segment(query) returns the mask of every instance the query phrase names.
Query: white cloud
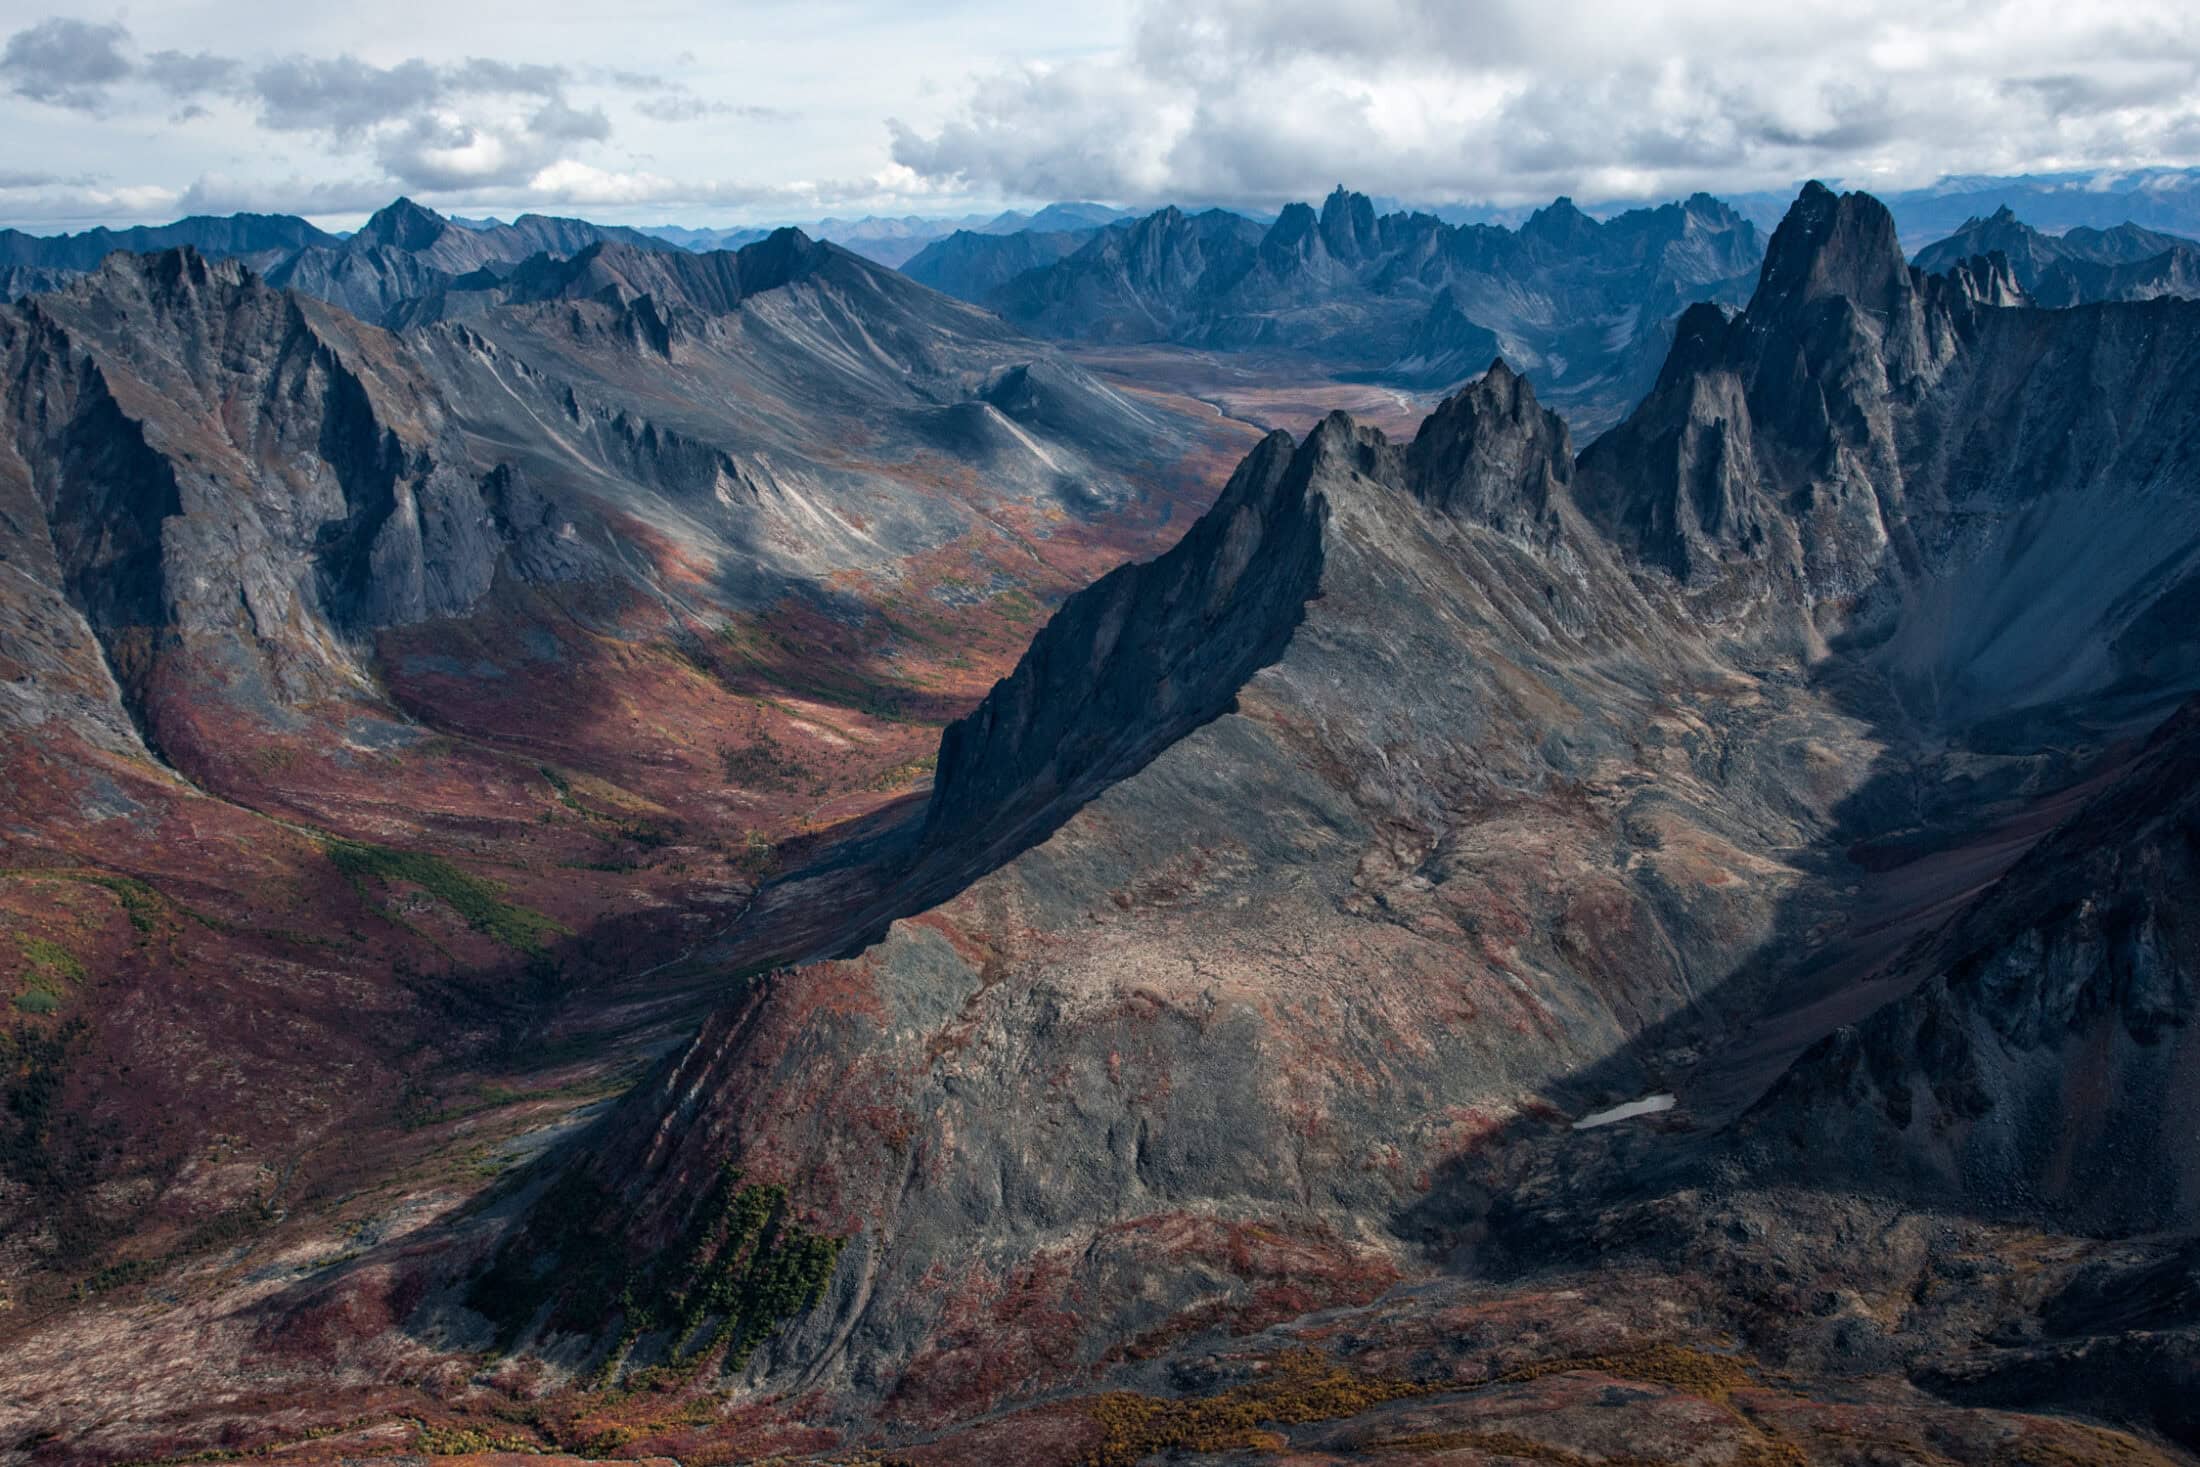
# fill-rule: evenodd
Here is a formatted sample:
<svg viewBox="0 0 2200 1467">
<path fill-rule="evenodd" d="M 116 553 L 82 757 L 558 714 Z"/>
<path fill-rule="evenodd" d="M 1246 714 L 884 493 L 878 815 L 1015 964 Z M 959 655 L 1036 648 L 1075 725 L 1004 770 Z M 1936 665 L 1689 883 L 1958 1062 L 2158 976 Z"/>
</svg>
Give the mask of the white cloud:
<svg viewBox="0 0 2200 1467">
<path fill-rule="evenodd" d="M 400 191 L 461 213 L 561 206 L 639 222 L 801 219 L 809 210 L 954 212 L 1062 197 L 1264 205 L 1320 195 L 1335 183 L 1421 201 L 1541 202 L 1562 191 L 1586 201 L 1790 185 L 1808 175 L 1891 189 L 1953 173 L 2200 163 L 2200 9 L 2186 0 L 1937 0 L 1778 7 L 1753 0 L 1112 0 L 1072 7 L 964 0 L 917 8 L 878 0 L 775 0 L 770 14 L 633 0 L 610 9 L 576 0 L 386 0 L 374 7 L 301 6 L 296 0 L 197 0 L 57 17 L 53 0 L 0 0 L 0 134 L 19 140 L 19 166 L 55 176 L 34 213 L 21 189 L 0 198 L 9 219 L 123 222 L 135 200 L 244 198 L 343 224 Z"/>
<path fill-rule="evenodd" d="M 1841 7 L 1780 7 L 1726 0 L 1498 0 L 1469 7 L 1432 0 L 1183 0 L 1144 8 L 1126 44 L 1102 56 L 1003 69 L 972 81 L 959 108 L 934 128 L 896 127 L 894 157 L 929 177 L 1027 195 L 1268 202 L 1315 196 L 1340 179 L 1366 190 L 1418 198 L 1532 202 L 1563 191 L 1594 199 L 1782 186 L 1814 173 L 1898 187 L 1958 171 L 2012 171 L 2193 162 L 2200 136 L 2200 13 L 2183 0 L 2131 0 L 2116 7 L 1987 0 L 1919 7 L 1910 0 L 1863 0 Z"/>
</svg>

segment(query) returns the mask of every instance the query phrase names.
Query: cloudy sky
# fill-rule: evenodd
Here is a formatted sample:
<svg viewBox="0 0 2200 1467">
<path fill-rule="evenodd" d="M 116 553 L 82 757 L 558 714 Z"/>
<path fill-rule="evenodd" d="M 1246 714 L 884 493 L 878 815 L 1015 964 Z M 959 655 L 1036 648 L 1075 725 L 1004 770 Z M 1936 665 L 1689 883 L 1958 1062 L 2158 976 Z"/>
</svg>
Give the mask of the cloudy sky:
<svg viewBox="0 0 2200 1467">
<path fill-rule="evenodd" d="M 1852 0 L 1837 7 L 1720 0 L 1173 0 L 1034 5 L 1027 0 L 754 0 L 708 7 L 657 0 L 330 4 L 317 0 L 179 0 L 55 11 L 54 0 L 0 1 L 0 222 L 45 230 L 247 209 L 296 212 L 342 227 L 400 192 L 454 213 L 561 211 L 626 222 L 737 223 L 868 213 L 954 213 L 1057 198 L 1271 205 L 1345 184 L 1418 202 L 1609 201 L 1788 186 L 1811 175 L 1885 189 L 1925 184 L 1942 175 L 2200 164 L 2200 8 L 2185 0 Z"/>
</svg>

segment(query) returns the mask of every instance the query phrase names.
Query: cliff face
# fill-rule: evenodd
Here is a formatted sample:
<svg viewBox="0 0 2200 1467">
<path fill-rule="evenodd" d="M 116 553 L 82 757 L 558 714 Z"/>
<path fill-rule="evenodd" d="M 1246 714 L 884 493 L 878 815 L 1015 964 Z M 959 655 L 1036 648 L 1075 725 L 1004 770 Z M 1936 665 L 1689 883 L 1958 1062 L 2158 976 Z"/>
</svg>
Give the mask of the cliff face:
<svg viewBox="0 0 2200 1467">
<path fill-rule="evenodd" d="M 11 387 L 5 401 L 16 556 L 50 571 L 106 651 L 127 699 L 156 743 L 175 734 L 190 702 L 293 705 L 359 685 L 362 639 L 375 629 L 468 611 L 488 589 L 502 547 L 443 403 L 388 338 L 312 303 L 265 288 L 240 265 L 181 251 L 153 257 L 116 256 L 69 290 L 21 303 L 0 327 Z"/>
<path fill-rule="evenodd" d="M 1788 608 L 1797 637 L 1840 634 L 1885 642 L 1879 653 L 1925 718 L 1985 718 L 2000 708 L 2096 693 L 2132 675 L 2156 607 L 2194 572 L 2198 505 L 2173 488 L 2195 472 L 2187 424 L 2200 402 L 2188 359 L 2200 338 L 2194 306 L 2165 300 L 2130 309 L 2053 311 L 1991 307 L 1993 270 L 1930 277 L 1904 267 L 1885 210 L 1872 199 L 1810 188 L 1774 237 L 1756 296 L 1732 321 L 1708 306 L 1689 311 L 1656 389 L 1631 418 L 1585 453 L 1577 492 L 1585 509 L 1616 542 L 1685 583 L 1699 614 L 1730 626 L 1763 625 L 1762 611 Z"/>
<path fill-rule="evenodd" d="M 1040 632 L 1014 672 L 993 690 L 977 712 L 951 726 L 944 735 L 923 837 L 930 844 L 969 848 L 979 862 L 1033 845 L 1094 795 L 1139 769 L 1161 750 L 1228 709 L 1246 678 L 1279 655 L 1320 580 L 1325 503 L 1311 491 L 1312 460 L 1295 458 L 1288 435 L 1275 434 L 1241 465 L 1212 509 L 1170 551 L 1153 561 L 1123 566 L 1068 601 Z"/>
<path fill-rule="evenodd" d="M 1583 457 L 1583 506 L 1620 544 L 1694 586 L 1723 589 L 1744 604 L 1771 583 L 1813 599 L 1847 599 L 1871 590 L 1891 553 L 1890 526 L 1905 525 L 1910 509 L 1895 418 L 1896 402 L 1930 390 L 1978 312 L 1956 291 L 1914 287 L 1885 207 L 1862 195 L 1839 196 L 1814 183 L 1775 232 L 1748 308 L 1730 321 L 1712 305 L 1695 306 L 1679 320 L 1675 346 L 1649 399 Z M 1726 575 L 1730 564 L 1750 568 L 1741 578 Z"/>
</svg>

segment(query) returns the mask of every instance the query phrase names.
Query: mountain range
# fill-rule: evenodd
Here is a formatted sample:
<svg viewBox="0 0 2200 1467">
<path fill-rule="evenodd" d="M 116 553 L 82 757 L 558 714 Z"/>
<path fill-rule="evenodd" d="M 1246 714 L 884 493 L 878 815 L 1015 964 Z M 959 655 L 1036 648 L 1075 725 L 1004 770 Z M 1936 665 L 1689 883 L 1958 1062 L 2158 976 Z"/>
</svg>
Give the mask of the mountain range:
<svg viewBox="0 0 2200 1467">
<path fill-rule="evenodd" d="M 1069 343 L 1106 347 L 1158 342 L 1241 358 L 1277 380 L 1329 378 L 1431 393 L 1458 383 L 1499 352 L 1535 375 L 1576 430 L 1591 435 L 1609 426 L 1650 387 L 1679 311 L 1697 299 L 1739 305 L 1763 247 L 1752 223 L 1709 196 L 1598 220 L 1561 199 L 1512 230 L 1493 224 L 1447 224 L 1426 213 L 1377 213 L 1372 200 L 1339 188 L 1319 211 L 1296 204 L 1267 223 L 1220 209 L 1190 216 L 1172 209 L 1131 220 L 1100 204 L 1056 204 L 1029 215 L 1011 210 L 941 234 L 954 220 L 819 220 L 819 231 L 940 291 L 998 311 L 1022 329 Z M 300 289 L 380 324 L 465 275 L 471 288 L 537 255 L 567 259 L 600 240 L 648 251 L 708 252 L 762 242 L 770 231 L 635 230 L 543 216 L 455 221 L 400 199 L 351 236 L 331 236 L 287 215 L 192 219 L 156 229 L 51 237 L 0 235 L 0 291 L 11 298 L 62 285 L 110 252 L 188 243 L 205 255 L 238 257 L 279 285 Z M 1935 274 L 2002 251 L 2026 295 L 2048 306 L 2196 291 L 2191 243 L 2131 223 L 2045 235 L 2002 208 L 1920 251 L 1916 260 Z"/>
<path fill-rule="evenodd" d="M 2077 228 L 2109 229 L 2129 221 L 2150 229 L 2200 236 L 2200 171 L 2187 168 L 2142 168 L 2112 172 L 2027 174 L 2013 176 L 1953 175 L 1926 187 L 1889 192 L 1885 197 L 1905 241 L 1918 245 L 1953 232 L 1967 220 L 2009 208 L 2042 229 L 2059 234 Z M 1786 196 L 1773 193 L 1737 197 L 1735 205 L 1753 217 L 1776 218 Z"/>
<path fill-rule="evenodd" d="M 1493 225 L 1450 226 L 1428 214 L 1377 214 L 1370 199 L 1338 188 L 1320 208 L 1291 204 L 1267 227 L 1223 210 L 1188 216 L 1173 208 L 1107 228 L 1058 260 L 1045 259 L 1068 243 L 1011 235 L 984 239 L 959 235 L 929 247 L 905 266 L 914 278 L 989 305 L 1020 326 L 1054 338 L 1103 342 L 1166 342 L 1209 349 L 1295 352 L 1335 370 L 1408 386 L 1445 387 L 1479 369 L 1496 348 L 1535 376 L 1586 432 L 1615 419 L 1647 387 L 1679 309 L 1698 299 L 1741 300 L 1763 250 L 1756 228 L 1707 195 L 1598 222 L 1563 198 L 1513 230 Z"/>
<path fill-rule="evenodd" d="M 2193 1107 L 2195 770 L 2200 768 L 2200 302 L 2101 282 L 2185 247 L 2132 228 L 2055 239 L 1991 217 L 1911 261 L 1882 202 L 1809 184 L 1770 233 L 1705 197 L 1599 221 L 1561 201 L 1514 228 L 1451 225 L 1342 192 L 1274 220 L 1160 210 L 998 279 L 1031 234 L 956 235 L 896 271 L 795 231 L 704 254 L 538 224 L 534 251 L 403 205 L 260 271 L 186 247 L 123 255 L 0 312 L 0 702 L 10 777 L 0 899 L 17 947 L 0 1212 L 10 1379 L 0 1431 L 29 1460 L 113 1462 L 224 1451 L 326 1463 L 373 1454 L 903 1462 L 2175 1463 L 2200 1455 L 2200 1130 Z M 1278 356 L 1452 391 L 1401 439 L 1340 413 L 1267 434 L 1065 349 L 1094 340 Z"/>
<path fill-rule="evenodd" d="M 2059 235 L 2047 235 L 2025 223 L 2004 207 L 1988 218 L 1972 218 L 1951 236 L 1916 254 L 1914 263 L 1933 273 L 1953 268 L 1966 259 L 1999 253 L 2007 259 L 2016 282 L 2039 305 L 2063 306 L 2100 301 L 2147 299 L 2165 295 L 2189 298 L 2200 294 L 2200 242 L 2153 231 L 2128 222 L 2105 230 L 2079 226 Z"/>
<path fill-rule="evenodd" d="M 1123 217 L 1123 211 L 1097 203 L 1067 202 L 1050 204 L 1034 211 L 1007 210 L 995 215 L 974 215 L 946 219 L 924 216 L 833 218 L 805 221 L 795 226 L 882 264 L 899 267 L 930 244 L 953 234 L 1002 235 L 1019 233 L 1040 236 L 1094 229 Z M 693 250 L 734 249 L 762 238 L 771 231 L 763 228 L 716 230 L 677 226 L 646 227 L 641 232 Z"/>
</svg>

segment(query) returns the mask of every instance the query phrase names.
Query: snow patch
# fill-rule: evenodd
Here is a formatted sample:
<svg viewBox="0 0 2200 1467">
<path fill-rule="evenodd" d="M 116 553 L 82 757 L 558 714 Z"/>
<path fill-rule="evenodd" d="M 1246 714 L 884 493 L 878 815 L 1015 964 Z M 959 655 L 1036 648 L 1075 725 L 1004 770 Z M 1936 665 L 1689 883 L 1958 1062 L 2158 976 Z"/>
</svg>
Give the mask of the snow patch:
<svg viewBox="0 0 2200 1467">
<path fill-rule="evenodd" d="M 1676 1107 L 1676 1097 L 1671 1094 L 1654 1094 L 1586 1115 L 1572 1123 L 1572 1128 L 1577 1131 L 1596 1128 L 1642 1116 L 1667 1112 Z"/>
</svg>

